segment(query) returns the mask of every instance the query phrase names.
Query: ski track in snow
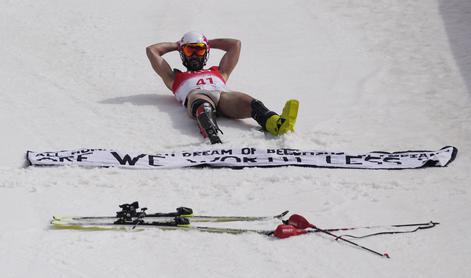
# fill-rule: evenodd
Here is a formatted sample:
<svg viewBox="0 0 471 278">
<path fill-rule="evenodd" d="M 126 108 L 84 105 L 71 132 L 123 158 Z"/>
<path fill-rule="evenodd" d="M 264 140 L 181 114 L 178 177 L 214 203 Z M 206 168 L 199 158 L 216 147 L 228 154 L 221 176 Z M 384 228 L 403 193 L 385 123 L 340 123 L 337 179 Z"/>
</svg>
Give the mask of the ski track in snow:
<svg viewBox="0 0 471 278">
<path fill-rule="evenodd" d="M 47 4 L 28 0 L 10 1 L 0 1 L 0 93 L 1 160 L 0 165 L 0 268 L 4 277 L 229 277 L 464 277 L 471 271 L 470 198 L 471 129 L 469 31 L 470 6 L 467 0 L 389 1 L 240 1 L 228 3 L 212 0 L 183 3 L 167 1 L 66 1 Z M 234 37 L 242 40 L 243 48 L 239 64 L 228 83 L 229 87 L 252 94 L 274 110 L 281 111 L 285 100 L 298 97 L 301 106 L 296 133 L 274 139 L 258 131 L 253 120 L 220 120 L 225 146 L 260 146 L 356 152 L 382 150 L 437 149 L 450 144 L 459 148 L 458 157 L 449 167 L 398 171 L 378 171 L 302 168 L 246 169 L 184 169 L 149 171 L 115 169 L 47 168 L 23 168 L 26 150 L 45 151 L 81 148 L 108 148 L 149 153 L 168 149 L 207 148 L 195 125 L 152 71 L 145 54 L 145 46 L 160 41 L 176 41 L 187 30 L 202 30 L 209 37 Z M 366 238 L 356 242 L 392 256 L 389 261 L 318 234 L 277 240 L 253 234 L 229 235 L 179 231 L 107 232 L 50 231 L 48 223 L 52 215 L 104 215 L 114 213 L 119 204 L 136 200 L 151 211 L 170 211 L 179 206 L 192 207 L 198 214 L 231 215 L 272 215 L 287 210 L 304 215 L 321 228 L 436 221 L 442 223 L 433 229 L 410 234 Z M 182 68 L 177 53 L 164 57 L 175 67 Z M 216 64 L 223 53 L 213 49 L 208 65 Z M 263 229 L 275 228 L 276 222 L 254 224 Z"/>
</svg>

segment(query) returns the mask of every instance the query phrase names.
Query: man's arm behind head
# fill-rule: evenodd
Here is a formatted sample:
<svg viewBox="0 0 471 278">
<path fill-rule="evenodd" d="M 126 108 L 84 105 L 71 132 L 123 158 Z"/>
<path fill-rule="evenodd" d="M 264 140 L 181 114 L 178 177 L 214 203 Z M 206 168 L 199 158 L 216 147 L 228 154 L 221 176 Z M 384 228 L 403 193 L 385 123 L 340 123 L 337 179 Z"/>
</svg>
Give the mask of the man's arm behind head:
<svg viewBox="0 0 471 278">
<path fill-rule="evenodd" d="M 241 41 L 236 39 L 228 39 L 214 39 L 209 41 L 210 48 L 220 49 L 226 51 L 220 62 L 219 66 L 219 70 L 227 82 L 230 75 L 234 69 L 238 62 L 240 54 L 241 48 Z"/>
<path fill-rule="evenodd" d="M 173 83 L 175 78 L 175 74 L 166 60 L 162 58 L 163 55 L 169 52 L 178 50 L 178 42 L 164 42 L 162 43 L 158 43 L 147 47 L 146 52 L 150 62 L 155 72 L 160 76 L 167 87 L 172 90 Z"/>
</svg>

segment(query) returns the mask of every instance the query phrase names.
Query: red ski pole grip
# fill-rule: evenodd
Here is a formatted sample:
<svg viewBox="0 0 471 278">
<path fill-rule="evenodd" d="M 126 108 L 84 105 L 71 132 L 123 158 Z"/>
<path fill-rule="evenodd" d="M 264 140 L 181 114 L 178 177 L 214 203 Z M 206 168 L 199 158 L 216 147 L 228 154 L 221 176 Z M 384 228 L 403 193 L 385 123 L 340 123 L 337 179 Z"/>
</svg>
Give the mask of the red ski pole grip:
<svg viewBox="0 0 471 278">
<path fill-rule="evenodd" d="M 311 228 L 315 228 L 315 226 L 309 222 L 306 218 L 298 214 L 292 214 L 294 215 L 290 216 L 287 222 L 287 224 L 294 226 L 295 228 L 302 229 Z"/>
<path fill-rule="evenodd" d="M 288 237 L 300 235 L 307 233 L 307 231 L 302 229 L 298 229 L 292 225 L 282 224 L 279 224 L 274 232 L 274 236 L 280 239 L 288 238 Z"/>
</svg>

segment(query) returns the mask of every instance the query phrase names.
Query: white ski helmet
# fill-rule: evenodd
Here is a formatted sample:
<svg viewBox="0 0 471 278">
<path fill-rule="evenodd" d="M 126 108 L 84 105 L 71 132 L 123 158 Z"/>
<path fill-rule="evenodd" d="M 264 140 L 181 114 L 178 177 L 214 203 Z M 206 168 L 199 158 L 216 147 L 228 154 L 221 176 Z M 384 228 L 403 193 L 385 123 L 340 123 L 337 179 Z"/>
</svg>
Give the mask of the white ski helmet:
<svg viewBox="0 0 471 278">
<path fill-rule="evenodd" d="M 188 68 L 190 70 L 198 70 L 202 68 L 206 63 L 209 57 L 210 45 L 209 47 L 208 39 L 201 33 L 193 31 L 192 31 L 185 33 L 179 42 L 179 49 L 178 49 L 184 66 Z M 202 44 L 206 47 L 206 51 L 203 56 L 196 58 L 192 58 L 184 54 L 182 50 L 183 50 L 183 46 L 187 45 L 189 44 Z M 200 63 L 201 68 L 197 69 L 198 68 L 192 68 L 189 63 L 190 58 L 191 59 L 198 59 Z"/>
</svg>

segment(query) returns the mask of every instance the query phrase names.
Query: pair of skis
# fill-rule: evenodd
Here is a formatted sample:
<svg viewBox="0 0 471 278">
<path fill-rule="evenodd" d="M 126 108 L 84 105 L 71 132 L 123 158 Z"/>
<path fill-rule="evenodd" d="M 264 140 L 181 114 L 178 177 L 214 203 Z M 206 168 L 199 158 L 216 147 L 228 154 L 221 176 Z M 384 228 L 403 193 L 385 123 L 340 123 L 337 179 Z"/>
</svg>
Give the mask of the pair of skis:
<svg viewBox="0 0 471 278">
<path fill-rule="evenodd" d="M 53 216 L 51 223 L 53 228 L 60 229 L 93 230 L 140 230 L 150 228 L 156 228 L 166 230 L 193 230 L 218 233 L 223 233 L 238 234 L 252 232 L 269 235 L 273 231 L 267 230 L 260 230 L 244 229 L 215 227 L 193 226 L 190 222 L 190 218 L 192 223 L 213 223 L 236 222 L 244 222 L 265 221 L 277 219 L 281 220 L 288 212 L 288 210 L 278 215 L 270 216 L 223 216 L 193 215 L 193 209 L 186 207 L 178 207 L 175 212 L 161 213 L 147 213 L 147 208 L 142 208 L 138 211 L 139 205 L 137 201 L 132 203 L 120 205 L 121 211 L 116 212 L 116 216 Z"/>
<path fill-rule="evenodd" d="M 382 257 L 389 258 L 388 253 L 382 253 L 356 243 L 346 238 L 347 237 L 358 239 L 372 236 L 389 234 L 410 233 L 416 232 L 420 230 L 432 228 L 440 223 L 431 221 L 424 223 L 385 225 L 353 227 L 322 229 L 312 224 L 304 217 L 298 214 L 293 214 L 286 220 L 282 220 L 288 213 L 288 211 L 272 216 L 223 216 L 193 215 L 192 209 L 185 207 L 178 207 L 175 212 L 163 213 L 147 213 L 147 208 L 142 208 L 138 211 L 139 205 L 137 201 L 133 203 L 120 205 L 121 211 L 116 212 L 116 216 L 54 216 L 51 222 L 53 229 L 68 229 L 88 231 L 114 230 L 123 231 L 141 230 L 151 228 L 157 228 L 163 230 L 180 230 L 235 234 L 250 233 L 255 233 L 280 239 L 312 233 L 322 233 L 331 237 L 337 241 L 341 241 L 369 252 Z M 239 222 L 258 221 L 281 220 L 283 224 L 280 224 L 273 230 L 246 229 L 192 225 L 191 226 L 190 219 L 192 223 L 210 223 Z M 387 230 L 360 236 L 346 235 L 336 235 L 332 232 L 340 232 L 360 229 L 389 229 Z"/>
</svg>

